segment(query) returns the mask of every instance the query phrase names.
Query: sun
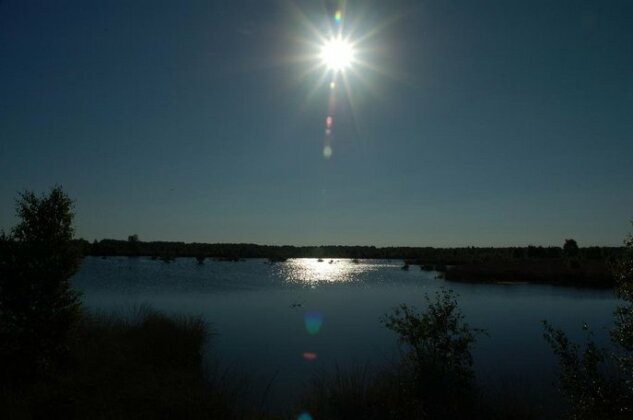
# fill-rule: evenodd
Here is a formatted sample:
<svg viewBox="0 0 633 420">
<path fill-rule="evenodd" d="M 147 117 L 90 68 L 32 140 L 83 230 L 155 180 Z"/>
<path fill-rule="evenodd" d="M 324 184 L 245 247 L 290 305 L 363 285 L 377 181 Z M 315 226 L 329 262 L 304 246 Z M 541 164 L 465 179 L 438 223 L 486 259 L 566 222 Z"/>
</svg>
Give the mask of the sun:
<svg viewBox="0 0 633 420">
<path fill-rule="evenodd" d="M 325 41 L 321 47 L 320 58 L 323 64 L 330 70 L 334 72 L 341 72 L 351 66 L 355 59 L 355 51 L 352 43 L 344 39 L 340 36 Z"/>
</svg>

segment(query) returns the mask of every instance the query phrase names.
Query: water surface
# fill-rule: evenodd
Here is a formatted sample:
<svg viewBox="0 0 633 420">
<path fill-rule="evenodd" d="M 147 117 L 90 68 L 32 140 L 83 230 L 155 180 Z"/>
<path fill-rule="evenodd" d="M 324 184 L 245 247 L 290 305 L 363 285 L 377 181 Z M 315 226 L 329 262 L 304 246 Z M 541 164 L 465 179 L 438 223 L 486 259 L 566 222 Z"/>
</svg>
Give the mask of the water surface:
<svg viewBox="0 0 633 420">
<path fill-rule="evenodd" d="M 469 325 L 486 329 L 488 335 L 479 338 L 474 352 L 475 366 L 479 382 L 491 388 L 510 381 L 543 396 L 551 394 L 555 360 L 543 337 L 542 320 L 546 319 L 568 331 L 577 340 L 583 340 L 582 323 L 589 323 L 599 341 L 605 342 L 617 301 L 611 291 L 567 288 L 544 285 L 470 284 L 449 282 L 436 278 L 438 273 L 421 271 L 416 265 L 406 271 L 401 269 L 402 262 L 394 260 L 362 260 L 358 263 L 345 259 L 293 259 L 283 263 L 270 264 L 267 260 L 257 259 L 235 262 L 206 261 L 201 266 L 192 258 L 180 258 L 169 264 L 147 258 L 114 257 L 105 259 L 89 256 L 73 279 L 73 286 L 82 291 L 85 304 L 92 309 L 128 313 L 134 305 L 148 304 L 167 313 L 199 315 L 209 322 L 217 333 L 208 352 L 224 366 L 232 366 L 250 375 L 254 394 L 260 393 L 272 380 L 272 387 L 267 397 L 267 405 L 276 407 L 295 397 L 314 374 L 340 367 L 379 366 L 388 364 L 397 357 L 397 337 L 380 324 L 381 317 L 396 306 L 405 303 L 424 309 L 424 293 L 432 294 L 446 286 L 459 294 L 458 301 Z"/>
</svg>

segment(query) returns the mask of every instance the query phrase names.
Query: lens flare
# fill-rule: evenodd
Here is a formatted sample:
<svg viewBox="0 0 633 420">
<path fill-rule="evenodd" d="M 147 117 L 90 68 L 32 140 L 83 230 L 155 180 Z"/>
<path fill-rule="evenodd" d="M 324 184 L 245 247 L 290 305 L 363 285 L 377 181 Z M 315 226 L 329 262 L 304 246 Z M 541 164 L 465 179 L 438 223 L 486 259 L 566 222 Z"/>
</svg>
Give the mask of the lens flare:
<svg viewBox="0 0 633 420">
<path fill-rule="evenodd" d="M 311 335 L 315 335 L 318 334 L 322 326 L 323 319 L 322 315 L 318 312 L 306 312 L 304 319 L 306 331 Z"/>
<path fill-rule="evenodd" d="M 312 352 L 304 352 L 303 355 L 302 355 L 305 360 L 309 361 L 313 361 L 317 359 L 317 357 L 316 353 Z"/>
<path fill-rule="evenodd" d="M 331 147 L 332 146 L 326 145 L 323 150 L 323 155 L 325 159 L 329 159 L 332 155 L 333 151 Z"/>
<path fill-rule="evenodd" d="M 337 10 L 335 14 L 334 19 L 337 24 L 340 24 L 342 20 L 342 14 L 341 10 Z"/>
<path fill-rule="evenodd" d="M 312 416 L 308 413 L 306 412 L 302 412 L 297 418 L 297 420 L 313 420 Z"/>
</svg>

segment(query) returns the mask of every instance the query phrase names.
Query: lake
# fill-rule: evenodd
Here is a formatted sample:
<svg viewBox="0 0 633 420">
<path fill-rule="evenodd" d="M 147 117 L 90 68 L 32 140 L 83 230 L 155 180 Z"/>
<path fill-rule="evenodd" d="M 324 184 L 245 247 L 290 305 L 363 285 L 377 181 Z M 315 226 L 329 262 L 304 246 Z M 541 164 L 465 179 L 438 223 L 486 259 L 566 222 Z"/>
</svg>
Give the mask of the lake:
<svg viewBox="0 0 633 420">
<path fill-rule="evenodd" d="M 253 399 L 260 398 L 270 383 L 265 403 L 268 408 L 279 408 L 299 395 L 313 376 L 337 368 L 377 367 L 391 363 L 398 355 L 397 336 L 380 324 L 381 316 L 403 302 L 424 310 L 424 293 L 433 294 L 444 286 L 458 293 L 458 303 L 469 325 L 487 330 L 487 335 L 479 337 L 473 353 L 478 382 L 494 393 L 509 383 L 541 402 L 552 396 L 556 360 L 544 339 L 541 321 L 545 319 L 564 329 L 577 341 L 583 341 L 582 323 L 588 323 L 599 342 L 606 343 L 613 312 L 618 302 L 612 291 L 568 288 L 544 285 L 518 284 L 478 284 L 447 282 L 438 278 L 436 272 L 424 272 L 414 265 L 407 271 L 401 269 L 403 262 L 398 260 L 361 260 L 357 263 L 346 259 L 291 259 L 286 262 L 270 264 L 267 260 L 253 259 L 240 262 L 224 262 L 207 259 L 201 266 L 192 258 L 179 258 L 170 263 L 144 258 L 113 257 L 107 258 L 87 257 L 73 280 L 73 286 L 83 293 L 83 301 L 89 309 L 129 314 L 134 306 L 147 304 L 166 313 L 202 316 L 217 334 L 210 342 L 209 363 L 217 359 L 222 367 L 248 374 Z"/>
</svg>

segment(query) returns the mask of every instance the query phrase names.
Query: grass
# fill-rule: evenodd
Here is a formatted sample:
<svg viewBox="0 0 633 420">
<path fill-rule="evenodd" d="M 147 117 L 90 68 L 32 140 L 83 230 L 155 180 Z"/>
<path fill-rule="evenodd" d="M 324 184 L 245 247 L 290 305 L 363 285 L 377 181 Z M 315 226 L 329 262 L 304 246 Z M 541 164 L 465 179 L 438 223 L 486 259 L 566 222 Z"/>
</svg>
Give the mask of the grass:
<svg viewBox="0 0 633 420">
<path fill-rule="evenodd" d="M 401 420 L 416 419 L 450 419 L 533 420 L 545 418 L 542 410 L 527 401 L 520 389 L 511 385 L 493 394 L 485 393 L 474 386 L 467 392 L 453 393 L 440 390 L 423 392 L 417 385 L 413 374 L 407 364 L 397 363 L 382 369 L 373 369 L 367 366 L 344 370 L 337 368 L 333 374 L 316 376 L 312 381 L 296 411 L 308 413 L 314 419 L 350 420 L 359 419 L 397 419 Z"/>
<path fill-rule="evenodd" d="M 19 386 L 5 383 L 0 391 L 0 408 L 4 418 L 95 418 L 99 419 L 186 418 L 249 418 L 249 408 L 240 403 L 241 394 L 239 385 L 232 380 L 232 375 L 204 368 L 203 353 L 210 337 L 209 328 L 201 319 L 193 317 L 169 317 L 146 307 L 140 307 L 128 318 L 89 313 L 84 313 L 76 330 L 64 365 L 35 382 Z"/>
<path fill-rule="evenodd" d="M 323 374 L 314 377 L 299 406 L 301 410 L 307 412 L 315 419 L 375 419 L 410 418 L 415 414 L 424 413 L 424 408 L 419 401 L 409 393 L 409 388 L 399 381 L 403 379 L 390 370 L 374 370 L 367 366 L 348 370 L 341 370 L 338 366 L 334 373 L 329 375 Z"/>
</svg>

